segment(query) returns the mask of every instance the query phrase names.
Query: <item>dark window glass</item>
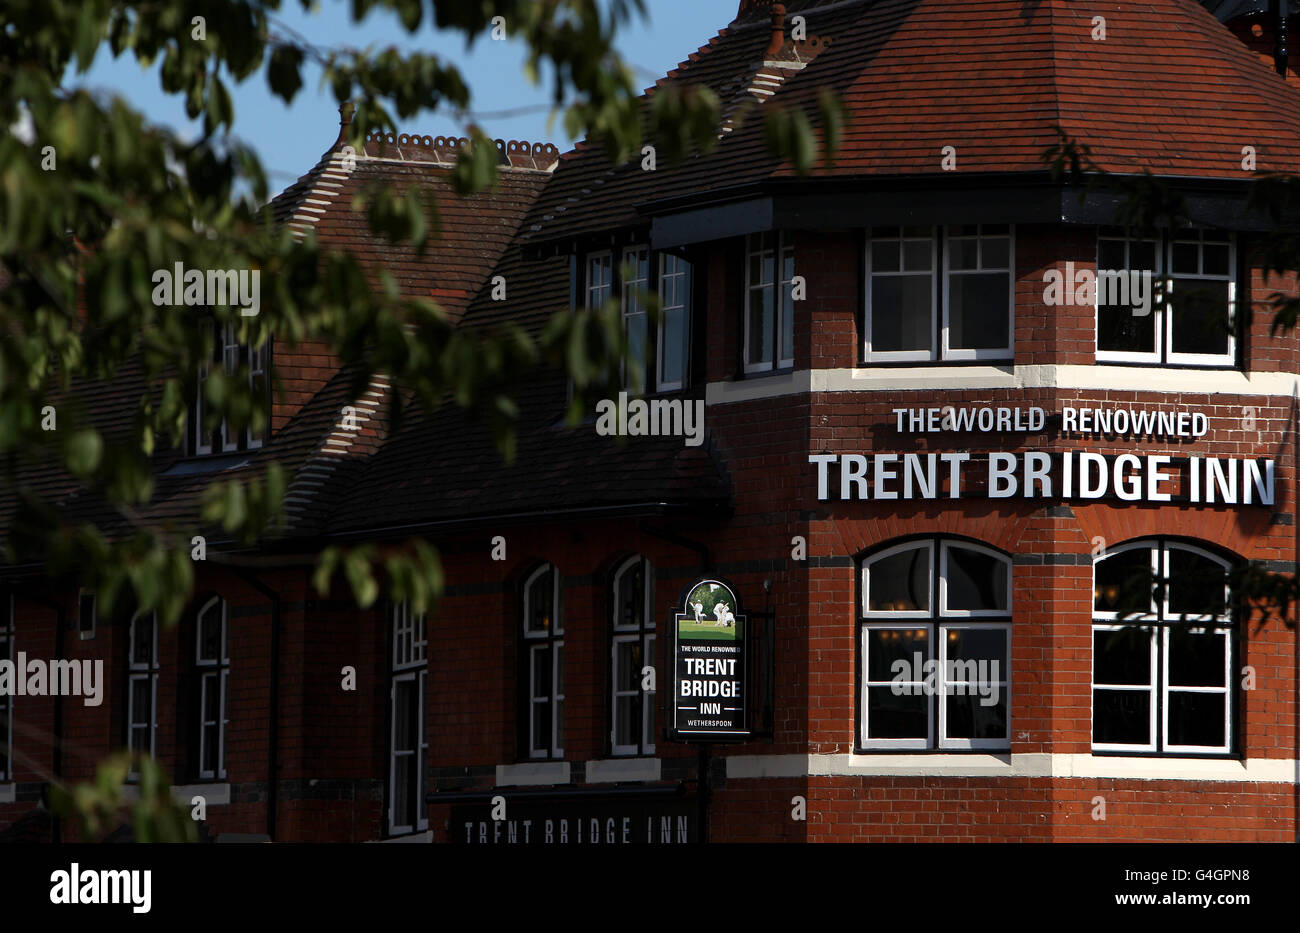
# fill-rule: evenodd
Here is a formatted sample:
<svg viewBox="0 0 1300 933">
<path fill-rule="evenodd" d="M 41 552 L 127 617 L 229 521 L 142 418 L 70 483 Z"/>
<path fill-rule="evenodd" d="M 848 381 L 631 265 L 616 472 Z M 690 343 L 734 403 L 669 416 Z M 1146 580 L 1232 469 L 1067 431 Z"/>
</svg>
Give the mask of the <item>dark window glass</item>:
<svg viewBox="0 0 1300 933">
<path fill-rule="evenodd" d="M 1093 742 L 1097 744 L 1116 744 L 1145 745 L 1150 744 L 1150 714 L 1151 694 L 1145 691 L 1093 690 Z"/>
<path fill-rule="evenodd" d="M 929 275 L 903 276 L 872 276 L 871 350 L 880 352 L 930 350 L 932 342 L 932 283 Z"/>
<path fill-rule="evenodd" d="M 1180 746 L 1223 746 L 1225 741 L 1225 694 L 1213 693 L 1194 693 L 1171 691 L 1168 696 L 1168 744 Z"/>
<path fill-rule="evenodd" d="M 869 591 L 868 607 L 870 611 L 929 611 L 930 603 L 929 595 L 930 575 L 930 545 L 922 545 L 871 561 L 869 565 Z"/>
<path fill-rule="evenodd" d="M 1197 632 L 1177 627 L 1169 633 L 1169 682 L 1170 686 L 1197 687 L 1225 687 L 1226 657 L 1225 635 L 1220 632 Z"/>
<path fill-rule="evenodd" d="M 1005 698 L 1000 697 L 997 703 L 984 706 L 984 697 L 969 694 L 946 696 L 947 735 L 951 738 L 990 739 L 1004 738 L 1007 734 L 1007 708 Z"/>
<path fill-rule="evenodd" d="M 961 611 L 1008 611 L 1007 597 L 1008 567 L 1005 561 L 979 551 L 954 545 L 947 548 L 947 609 Z"/>
<path fill-rule="evenodd" d="M 897 675 L 894 667 L 895 661 L 903 661 L 908 666 L 902 670 L 910 673 L 903 682 L 919 682 L 924 680 L 924 665 L 930 656 L 928 629 L 869 629 L 867 633 L 868 656 L 867 667 L 867 680 L 872 681 L 893 681 Z M 919 654 L 921 666 L 917 666 L 916 659 Z"/>
<path fill-rule="evenodd" d="M 953 349 L 1001 349 L 1010 345 L 1009 327 L 1010 281 L 1007 272 L 993 273 L 964 273 L 950 276 L 949 346 Z"/>
<path fill-rule="evenodd" d="M 1093 630 L 1093 645 L 1094 682 L 1098 684 L 1121 685 L 1149 685 L 1151 681 L 1150 631 L 1137 626 L 1131 626 L 1116 630 Z"/>
<path fill-rule="evenodd" d="M 1150 611 L 1153 580 L 1151 550 L 1144 548 L 1136 548 L 1123 551 L 1105 558 L 1095 564 L 1094 610 L 1100 612 L 1112 612 L 1121 614 L 1137 612 L 1146 613 Z"/>
<path fill-rule="evenodd" d="M 1172 350 L 1177 353 L 1224 354 L 1228 353 L 1230 332 L 1228 313 L 1229 283 L 1225 281 L 1213 281 L 1175 278 L 1171 302 Z"/>
<path fill-rule="evenodd" d="M 928 714 L 930 698 L 918 691 L 912 696 L 895 694 L 890 686 L 868 687 L 869 721 L 870 736 L 874 739 L 925 739 L 928 735 Z"/>
</svg>

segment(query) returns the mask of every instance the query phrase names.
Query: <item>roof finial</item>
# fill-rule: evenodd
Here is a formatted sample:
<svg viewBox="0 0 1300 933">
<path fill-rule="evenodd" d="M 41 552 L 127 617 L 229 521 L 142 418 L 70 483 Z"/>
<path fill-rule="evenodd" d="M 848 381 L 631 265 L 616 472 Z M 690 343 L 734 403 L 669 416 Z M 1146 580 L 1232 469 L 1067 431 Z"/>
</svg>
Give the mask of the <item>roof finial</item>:
<svg viewBox="0 0 1300 933">
<path fill-rule="evenodd" d="M 340 120 L 340 127 L 338 137 L 335 144 L 337 146 L 346 142 L 348 129 L 352 121 L 355 110 L 355 106 L 351 100 L 342 103 L 339 108 Z"/>
<path fill-rule="evenodd" d="M 784 3 L 777 2 L 773 5 L 771 11 L 771 38 L 766 53 L 766 57 L 770 58 L 776 55 L 785 43 L 784 25 L 786 10 Z"/>
</svg>

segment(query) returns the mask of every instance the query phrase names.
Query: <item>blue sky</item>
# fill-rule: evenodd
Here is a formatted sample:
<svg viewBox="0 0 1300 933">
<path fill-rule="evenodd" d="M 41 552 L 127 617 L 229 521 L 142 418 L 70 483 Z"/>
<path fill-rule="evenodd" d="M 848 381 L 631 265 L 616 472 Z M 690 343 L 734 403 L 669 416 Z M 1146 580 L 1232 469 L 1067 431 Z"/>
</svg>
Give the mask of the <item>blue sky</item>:
<svg viewBox="0 0 1300 933">
<path fill-rule="evenodd" d="M 522 44 L 481 38 L 468 51 L 462 37 L 437 32 L 427 21 L 415 35 L 408 34 L 395 19 L 381 11 L 371 12 L 358 27 L 350 20 L 350 0 L 317 0 L 314 13 L 304 13 L 298 0 L 286 0 L 275 19 L 319 47 L 419 49 L 443 55 L 460 68 L 472 92 L 479 123 L 494 138 L 553 142 L 563 150 L 572 145 L 558 117 L 549 125 L 549 89 L 545 82 L 533 87 L 524 76 Z M 235 110 L 234 135 L 258 150 L 273 194 L 310 169 L 337 136 L 338 114 L 331 90 L 320 86 L 320 70 L 309 64 L 304 68 L 304 84 L 290 106 L 269 92 L 263 70 L 231 89 Z M 618 45 L 625 60 L 636 67 L 640 86 L 648 86 L 702 45 L 734 16 L 738 0 L 646 0 L 648 21 L 627 24 Z M 69 74 L 68 84 L 122 95 L 153 122 L 169 126 L 184 137 L 198 136 L 198 124 L 186 119 L 182 96 L 168 96 L 160 90 L 157 65 L 147 71 L 126 55 L 116 61 L 104 45 L 90 70 L 84 75 Z M 431 135 L 463 135 L 464 129 L 449 112 L 426 112 L 399 124 L 400 130 Z M 492 115 L 518 110 L 528 111 L 514 116 Z M 210 31 L 221 27 L 208 22 Z"/>
</svg>

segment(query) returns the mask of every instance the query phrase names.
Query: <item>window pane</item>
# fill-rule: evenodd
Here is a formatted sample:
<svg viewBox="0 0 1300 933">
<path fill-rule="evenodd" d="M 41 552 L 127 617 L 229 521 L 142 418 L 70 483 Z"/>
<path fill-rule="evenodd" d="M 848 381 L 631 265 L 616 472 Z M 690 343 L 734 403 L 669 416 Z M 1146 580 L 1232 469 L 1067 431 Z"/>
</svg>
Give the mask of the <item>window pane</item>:
<svg viewBox="0 0 1300 933">
<path fill-rule="evenodd" d="M 923 544 L 871 561 L 868 566 L 869 591 L 868 598 L 868 611 L 929 611 L 930 565 L 929 559 L 930 545 Z"/>
<path fill-rule="evenodd" d="M 200 620 L 200 630 L 199 634 L 200 646 L 200 657 L 205 660 L 218 660 L 221 654 L 220 623 L 220 606 L 216 605 L 203 614 Z"/>
<path fill-rule="evenodd" d="M 1225 687 L 1227 639 L 1223 633 L 1213 632 L 1196 633 L 1175 627 L 1169 634 L 1169 682 L 1171 686 Z"/>
<path fill-rule="evenodd" d="M 950 243 L 950 268 L 954 270 L 963 270 L 976 269 L 978 265 L 978 239 L 952 239 Z"/>
<path fill-rule="evenodd" d="M 896 241 L 872 241 L 872 273 L 895 272 L 900 271 L 900 243 Z"/>
<path fill-rule="evenodd" d="M 1007 703 L 1000 690 L 998 702 L 991 705 L 984 705 L 984 698 L 978 695 L 946 696 L 946 737 L 968 739 L 1005 739 L 1007 735 Z"/>
<path fill-rule="evenodd" d="M 929 276 L 872 276 L 871 333 L 872 350 L 880 352 L 893 351 L 930 350 L 932 339 L 932 284 Z"/>
<path fill-rule="evenodd" d="M 795 303 L 793 299 L 793 289 L 788 280 L 781 287 L 783 305 L 781 315 L 780 350 L 779 361 L 792 361 L 794 354 L 794 323 Z"/>
<path fill-rule="evenodd" d="M 950 276 L 949 299 L 951 307 L 949 317 L 949 346 L 953 349 L 999 349 L 1009 346 L 1009 274 L 1004 272 L 975 274 L 967 273 Z"/>
<path fill-rule="evenodd" d="M 1221 747 L 1225 746 L 1225 695 L 1216 693 L 1190 693 L 1171 691 L 1168 695 L 1168 735 L 1165 744 L 1198 746 Z"/>
<path fill-rule="evenodd" d="M 665 383 L 683 383 L 685 348 L 685 311 L 678 309 L 674 310 L 670 309 L 663 312 L 662 322 L 663 332 L 663 341 L 660 364 L 661 368 L 661 381 Z"/>
<path fill-rule="evenodd" d="M 645 585 L 642 561 L 638 560 L 619 575 L 618 582 L 619 603 L 616 624 L 622 627 L 631 627 L 640 628 L 644 621 Z"/>
<path fill-rule="evenodd" d="M 151 664 L 153 659 L 153 630 L 151 616 L 141 616 L 134 621 L 132 628 L 132 661 L 137 664 Z"/>
<path fill-rule="evenodd" d="M 203 709 L 202 714 L 205 721 L 216 722 L 221 718 L 220 711 L 220 693 L 217 675 L 211 674 L 205 676 L 203 680 Z"/>
<path fill-rule="evenodd" d="M 947 658 L 958 666 L 947 675 L 953 680 L 972 681 L 963 662 L 977 662 L 978 680 L 1006 680 L 1006 672 L 1003 667 L 1007 658 L 1007 631 L 995 628 L 960 628 L 952 627 L 945 630 Z"/>
<path fill-rule="evenodd" d="M 630 392 L 637 394 L 643 393 L 648 362 L 648 316 L 642 311 L 625 318 L 628 345 L 626 383 Z"/>
<path fill-rule="evenodd" d="M 951 544 L 947 549 L 947 602 L 946 609 L 956 611 L 1009 611 L 1007 600 L 1009 566 L 1005 560 L 982 552 Z"/>
<path fill-rule="evenodd" d="M 132 709 L 131 722 L 132 726 L 150 726 L 152 722 L 152 684 L 148 678 L 138 678 L 131 681 Z"/>
<path fill-rule="evenodd" d="M 1198 261 L 1199 248 L 1197 243 L 1174 243 L 1172 249 L 1172 270 L 1175 275 L 1189 274 L 1194 275 L 1199 274 Z"/>
<path fill-rule="evenodd" d="M 894 670 L 895 661 L 903 661 L 906 665 L 901 671 L 902 682 L 921 682 L 925 680 L 925 664 L 930 656 L 929 637 L 928 629 L 872 629 L 866 632 L 867 657 L 866 662 L 868 682 L 892 682 L 901 675 Z M 919 670 L 917 662 L 918 655 L 920 660 Z"/>
<path fill-rule="evenodd" d="M 412 751 L 416 748 L 418 737 L 418 710 L 415 704 L 416 693 L 414 681 L 408 680 L 395 683 L 394 716 L 394 748 L 398 751 Z"/>
<path fill-rule="evenodd" d="M 554 589 L 553 569 L 549 568 L 530 584 L 528 596 L 529 616 L 526 620 L 528 630 L 535 632 L 547 632 L 551 629 Z"/>
<path fill-rule="evenodd" d="M 869 709 L 867 716 L 868 738 L 874 739 L 905 738 L 926 739 L 928 735 L 929 698 L 919 692 L 913 696 L 895 694 L 890 686 L 867 688 Z"/>
<path fill-rule="evenodd" d="M 1100 744 L 1148 745 L 1151 741 L 1150 724 L 1151 698 L 1149 692 L 1104 690 L 1093 690 L 1093 743 Z"/>
<path fill-rule="evenodd" d="M 933 250 L 931 240 L 915 241 L 906 242 L 903 247 L 904 253 L 904 264 L 907 271 L 931 271 Z"/>
<path fill-rule="evenodd" d="M 1160 311 L 1155 307 L 1156 301 L 1153 295 L 1151 313 L 1144 315 L 1134 315 L 1132 305 L 1100 305 L 1098 313 L 1098 349 L 1102 351 L 1152 353 L 1158 349 L 1155 344 L 1155 327 L 1156 315 Z"/>
<path fill-rule="evenodd" d="M 1125 254 L 1125 242 L 1120 240 L 1098 240 L 1098 270 L 1121 270 L 1126 268 L 1127 262 Z"/>
<path fill-rule="evenodd" d="M 1229 283 L 1225 281 L 1211 281 L 1195 279 L 1176 279 L 1171 299 L 1172 313 L 1172 348 L 1175 353 L 1222 354 L 1228 353 L 1229 337 L 1228 297 Z"/>
<path fill-rule="evenodd" d="M 1168 551 L 1169 577 L 1167 585 L 1169 611 L 1175 616 L 1223 615 L 1226 611 L 1226 570 L 1218 563 L 1204 556 L 1172 546 Z"/>
<path fill-rule="evenodd" d="M 624 746 L 637 744 L 636 727 L 637 721 L 636 696 L 622 696 L 615 699 L 615 727 L 614 744 Z"/>
<path fill-rule="evenodd" d="M 1153 580 L 1150 548 L 1135 548 L 1111 555 L 1095 564 L 1094 610 L 1100 612 L 1113 612 L 1121 614 L 1129 612 L 1150 613 Z"/>
<path fill-rule="evenodd" d="M 532 666 L 532 696 L 540 698 L 549 697 L 551 692 L 551 666 L 549 649 L 542 647 L 533 649 L 531 654 Z"/>
<path fill-rule="evenodd" d="M 988 269 L 1005 269 L 1010 267 L 1010 238 L 985 238 L 981 241 L 982 255 L 982 267 Z"/>
<path fill-rule="evenodd" d="M 1113 685 L 1146 685 L 1151 683 L 1151 642 L 1150 633 L 1136 626 L 1115 630 L 1093 630 L 1093 645 L 1094 683 Z"/>
<path fill-rule="evenodd" d="M 775 288 L 771 286 L 751 291 L 750 298 L 749 351 L 747 361 L 751 364 L 772 362 L 773 356 L 774 300 Z"/>
<path fill-rule="evenodd" d="M 639 641 L 624 641 L 617 644 L 616 651 L 615 690 L 620 691 L 636 691 L 640 666 L 640 646 Z"/>
<path fill-rule="evenodd" d="M 549 702 L 537 702 L 532 705 L 533 727 L 532 731 L 533 739 L 533 750 L 549 751 L 551 743 L 550 735 L 551 713 Z"/>
</svg>

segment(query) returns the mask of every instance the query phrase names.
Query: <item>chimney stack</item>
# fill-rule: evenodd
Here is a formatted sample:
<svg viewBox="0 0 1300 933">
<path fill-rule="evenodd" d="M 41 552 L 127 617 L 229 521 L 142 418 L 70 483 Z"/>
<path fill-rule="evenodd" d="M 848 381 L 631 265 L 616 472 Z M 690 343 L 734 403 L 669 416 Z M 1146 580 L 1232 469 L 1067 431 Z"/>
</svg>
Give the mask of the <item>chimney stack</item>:
<svg viewBox="0 0 1300 933">
<path fill-rule="evenodd" d="M 1289 54 L 1288 43 L 1288 0 L 1272 0 L 1274 27 L 1274 58 L 1275 68 L 1278 74 L 1285 78 L 1287 70 Z"/>
<path fill-rule="evenodd" d="M 778 2 L 772 5 L 771 14 L 771 35 L 770 42 L 765 54 L 768 59 L 775 56 L 785 44 L 785 37 L 784 26 L 786 9 L 783 3 Z"/>
</svg>

